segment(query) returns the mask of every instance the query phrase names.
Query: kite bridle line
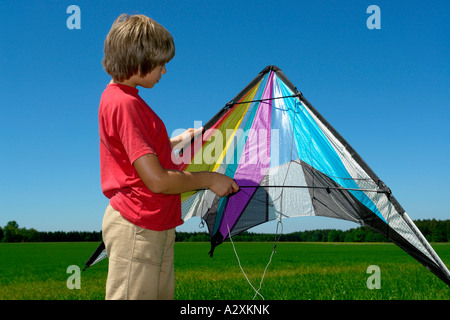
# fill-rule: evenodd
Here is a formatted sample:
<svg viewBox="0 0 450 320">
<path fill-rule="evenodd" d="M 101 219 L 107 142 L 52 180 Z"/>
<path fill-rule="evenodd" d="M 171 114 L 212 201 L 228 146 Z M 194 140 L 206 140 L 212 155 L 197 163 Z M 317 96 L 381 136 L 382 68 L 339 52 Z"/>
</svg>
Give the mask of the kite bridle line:
<svg viewBox="0 0 450 320">
<path fill-rule="evenodd" d="M 225 218 L 227 223 L 226 222 L 228 232 L 228 236 L 232 245 L 239 267 L 245 278 L 251 287 L 255 292 L 253 299 L 254 300 L 258 294 L 263 300 L 265 300 L 264 296 L 259 292 L 261 290 L 263 281 L 265 277 L 266 272 L 272 260 L 273 256 L 276 251 L 276 249 L 278 242 L 281 237 L 283 229 L 283 223 L 282 225 L 281 215 L 280 218 L 278 222 L 277 222 L 275 238 L 275 242 L 268 262 L 265 267 L 263 274 L 261 278 L 259 288 L 257 289 L 255 288 L 249 279 L 243 268 L 241 264 L 240 259 L 232 239 L 231 233 L 228 222 L 227 218 Z M 280 226 L 281 226 L 281 232 L 278 231 Z"/>
<path fill-rule="evenodd" d="M 255 295 L 253 299 L 258 295 L 261 296 L 262 299 L 265 300 L 263 296 L 259 293 L 260 288 L 261 290 L 261 286 L 257 291 L 253 285 L 246 274 L 241 264 L 239 256 L 237 252 L 233 241 L 231 235 L 230 229 L 227 221 L 227 226 L 229 238 L 233 248 L 236 258 L 238 262 L 239 267 L 245 278 L 253 290 L 255 291 Z M 262 279 L 261 282 L 262 284 Z"/>
</svg>

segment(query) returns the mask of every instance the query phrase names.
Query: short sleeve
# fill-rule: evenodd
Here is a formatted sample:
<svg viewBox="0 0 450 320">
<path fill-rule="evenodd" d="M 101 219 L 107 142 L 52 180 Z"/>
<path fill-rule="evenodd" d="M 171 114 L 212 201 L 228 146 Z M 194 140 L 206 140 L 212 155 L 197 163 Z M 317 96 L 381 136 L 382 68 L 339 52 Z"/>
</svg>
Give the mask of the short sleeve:
<svg viewBox="0 0 450 320">
<path fill-rule="evenodd" d="M 155 119 L 149 118 L 148 114 L 145 114 L 143 107 L 138 101 L 132 100 L 133 103 L 121 104 L 117 111 L 116 126 L 119 137 L 131 164 L 140 157 L 146 154 L 157 154 L 154 143 L 151 140 L 152 130 L 156 130 L 154 120 Z"/>
</svg>

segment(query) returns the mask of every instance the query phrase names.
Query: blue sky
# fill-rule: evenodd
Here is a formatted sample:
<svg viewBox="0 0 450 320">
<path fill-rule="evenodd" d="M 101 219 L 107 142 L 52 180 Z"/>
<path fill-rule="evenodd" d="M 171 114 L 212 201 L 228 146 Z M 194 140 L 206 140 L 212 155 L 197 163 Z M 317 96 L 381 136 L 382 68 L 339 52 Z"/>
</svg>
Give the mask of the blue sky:
<svg viewBox="0 0 450 320">
<path fill-rule="evenodd" d="M 140 89 L 141 95 L 166 123 L 169 133 L 176 129 L 193 127 L 195 121 L 207 121 L 267 65 L 277 65 L 326 119 L 337 129 L 390 188 L 412 219 L 448 219 L 450 215 L 448 202 L 450 173 L 449 164 L 450 39 L 447 13 L 450 9 L 449 1 L 215 1 L 109 1 L 53 0 L 49 1 L 1 1 L 0 8 L 2 25 L 0 62 L 1 66 L 0 166 L 3 170 L 0 179 L 0 227 L 15 219 L 21 227 L 43 230 L 100 230 L 103 213 L 108 201 L 101 192 L 99 177 L 98 133 L 97 114 L 100 96 L 109 79 L 101 66 L 104 39 L 113 21 L 121 13 L 143 13 L 158 21 L 172 33 L 176 46 L 176 56 L 167 66 L 167 73 L 153 90 Z M 357 226 L 332 219 L 307 217 L 285 220 L 285 232 L 326 227 L 344 228 Z M 68 30 L 66 8 L 73 3 L 81 8 L 81 30 Z M 381 10 L 381 30 L 369 30 L 366 25 L 368 5 L 377 4 Z M 197 220 L 184 225 L 180 230 L 199 231 Z M 274 232 L 274 224 L 256 230 Z"/>
</svg>

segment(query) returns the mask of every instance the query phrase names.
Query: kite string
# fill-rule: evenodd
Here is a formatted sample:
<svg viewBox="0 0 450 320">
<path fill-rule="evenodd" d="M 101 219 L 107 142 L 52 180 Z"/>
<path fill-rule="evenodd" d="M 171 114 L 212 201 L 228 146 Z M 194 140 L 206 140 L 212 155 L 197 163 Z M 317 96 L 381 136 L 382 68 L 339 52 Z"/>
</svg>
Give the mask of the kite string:
<svg viewBox="0 0 450 320">
<path fill-rule="evenodd" d="M 276 251 L 277 244 L 281 236 L 283 230 L 283 226 L 281 218 L 281 215 L 280 218 L 278 222 L 277 222 L 275 238 L 275 242 L 273 248 L 273 249 L 268 262 L 264 270 L 260 283 L 259 287 L 254 296 L 253 299 L 254 300 L 258 294 L 262 296 L 259 292 L 261 290 L 263 281 L 267 270 L 272 260 L 273 256 Z M 278 231 L 280 225 L 281 227 L 281 232 L 278 236 Z"/>
<path fill-rule="evenodd" d="M 231 236 L 229 227 L 227 222 L 227 225 L 230 241 L 232 244 L 233 249 L 238 262 L 238 264 L 244 276 L 249 284 L 255 292 L 255 295 L 253 299 L 255 299 L 256 295 L 262 296 L 260 297 L 264 300 L 265 300 L 263 296 L 259 293 L 259 288 L 257 291 L 249 279 L 242 266 L 237 252 L 233 241 Z"/>
<path fill-rule="evenodd" d="M 276 249 L 278 242 L 281 237 L 283 230 L 283 226 L 281 218 L 280 219 L 277 223 L 275 238 L 275 242 L 268 262 L 265 267 L 263 274 L 260 281 L 259 287 L 257 290 L 254 286 L 249 279 L 242 266 L 238 254 L 231 236 L 231 234 L 228 223 L 227 224 L 228 234 L 236 257 L 238 262 L 239 267 L 245 278 L 249 284 L 255 292 L 255 294 L 253 298 L 254 301 L 257 295 L 258 295 L 264 300 L 265 300 L 264 296 L 259 292 L 261 290 L 263 281 L 265 277 L 266 272 L 272 260 L 273 256 L 276 251 Z M 279 227 L 281 227 L 281 231 L 279 234 Z"/>
</svg>

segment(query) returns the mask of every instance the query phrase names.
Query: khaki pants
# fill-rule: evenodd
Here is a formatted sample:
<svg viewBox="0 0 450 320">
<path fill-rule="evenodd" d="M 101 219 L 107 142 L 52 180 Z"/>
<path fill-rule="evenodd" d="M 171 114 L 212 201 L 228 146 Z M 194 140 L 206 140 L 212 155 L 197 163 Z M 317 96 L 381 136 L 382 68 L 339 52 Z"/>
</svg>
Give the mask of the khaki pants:
<svg viewBox="0 0 450 320">
<path fill-rule="evenodd" d="M 174 293 L 174 251 L 175 229 L 163 231 L 154 231 L 138 227 L 124 219 L 115 209 L 108 205 L 104 217 L 102 227 L 103 239 L 109 259 L 109 267 L 106 288 L 106 300 L 119 300 L 162 299 L 166 300 L 173 299 Z"/>
</svg>

